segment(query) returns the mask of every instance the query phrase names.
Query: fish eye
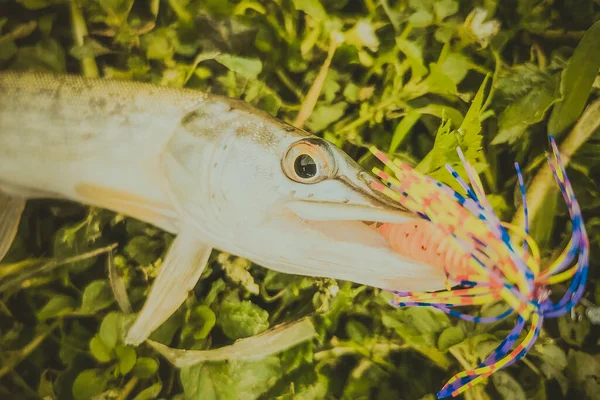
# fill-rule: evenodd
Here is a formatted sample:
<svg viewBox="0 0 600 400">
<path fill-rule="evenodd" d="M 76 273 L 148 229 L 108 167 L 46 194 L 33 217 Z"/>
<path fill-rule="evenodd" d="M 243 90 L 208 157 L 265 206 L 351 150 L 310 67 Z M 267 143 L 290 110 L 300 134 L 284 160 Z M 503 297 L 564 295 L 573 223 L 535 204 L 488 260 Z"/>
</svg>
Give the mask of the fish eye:
<svg viewBox="0 0 600 400">
<path fill-rule="evenodd" d="M 287 177 L 299 183 L 316 183 L 333 176 L 335 167 L 335 164 L 333 156 L 326 146 L 313 140 L 307 139 L 296 142 L 289 147 L 282 161 L 282 168 Z"/>
<path fill-rule="evenodd" d="M 317 174 L 318 170 L 318 166 L 314 160 L 310 155 L 306 154 L 301 154 L 296 157 L 294 164 L 294 171 L 299 178 L 305 179 L 309 179 L 313 177 Z"/>
</svg>

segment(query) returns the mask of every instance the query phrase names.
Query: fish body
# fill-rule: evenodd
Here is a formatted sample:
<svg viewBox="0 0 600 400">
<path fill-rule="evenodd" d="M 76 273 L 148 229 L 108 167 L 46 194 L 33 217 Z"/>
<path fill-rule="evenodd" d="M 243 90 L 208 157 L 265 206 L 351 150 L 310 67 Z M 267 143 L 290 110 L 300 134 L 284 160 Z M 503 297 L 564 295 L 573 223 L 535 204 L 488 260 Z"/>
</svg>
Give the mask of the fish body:
<svg viewBox="0 0 600 400">
<path fill-rule="evenodd" d="M 341 279 L 385 289 L 402 290 L 436 290 L 444 287 L 444 275 L 441 269 L 396 252 L 382 235 L 361 221 L 377 221 L 403 223 L 417 218 L 369 187 L 375 179 L 333 144 L 283 122 L 241 101 L 188 89 L 162 87 L 146 83 L 100 79 L 87 79 L 79 76 L 0 71 L 0 194 L 16 204 L 0 211 L 0 245 L 12 241 L 23 202 L 32 198 L 61 198 L 111 210 L 152 224 L 177 236 L 164 261 L 146 302 L 129 334 L 129 343 L 140 343 L 180 305 L 198 280 L 213 248 L 243 257 L 265 267 L 287 273 Z"/>
<path fill-rule="evenodd" d="M 31 73 L 3 72 L 0 76 L 0 183 L 6 192 L 24 193 L 31 197 L 63 198 L 102 207 L 106 198 L 92 191 L 103 189 L 105 194 L 118 193 L 156 205 L 153 214 L 140 215 L 140 207 L 130 207 L 124 202 L 106 207 L 144 220 L 175 234 L 179 229 L 171 200 L 167 194 L 167 183 L 159 168 L 159 160 L 175 128 L 188 113 L 206 104 L 207 96 L 203 93 L 165 88 L 134 82 L 88 80 L 81 77 Z M 204 150 L 211 151 L 207 145 Z"/>
</svg>

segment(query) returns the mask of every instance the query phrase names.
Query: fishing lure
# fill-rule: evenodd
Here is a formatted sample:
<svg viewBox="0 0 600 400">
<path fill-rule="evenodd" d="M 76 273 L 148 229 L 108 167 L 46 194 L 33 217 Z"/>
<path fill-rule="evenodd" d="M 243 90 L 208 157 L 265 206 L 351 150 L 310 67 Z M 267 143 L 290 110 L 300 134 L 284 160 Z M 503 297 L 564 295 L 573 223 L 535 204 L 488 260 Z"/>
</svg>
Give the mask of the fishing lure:
<svg viewBox="0 0 600 400">
<path fill-rule="evenodd" d="M 372 146 L 371 152 L 393 172 L 395 177 L 375 167 L 373 171 L 382 181 L 373 183 L 372 187 L 419 215 L 420 219 L 412 226 L 380 227 L 393 245 L 395 235 L 415 235 L 414 239 L 422 247 L 409 250 L 396 249 L 426 262 L 441 263 L 453 267 L 445 269 L 448 290 L 437 292 L 395 292 L 396 298 L 390 302 L 395 306 L 428 306 L 437 308 L 452 316 L 478 323 L 496 322 L 516 313 L 517 322 L 514 328 L 495 350 L 478 367 L 455 374 L 437 394 L 439 399 L 457 396 L 485 379 L 496 371 L 511 365 L 526 355 L 539 336 L 544 319 L 558 317 L 570 311 L 582 297 L 588 277 L 589 241 L 580 209 L 555 142 L 551 135 L 550 142 L 554 157 L 547 155 L 548 162 L 568 208 L 572 227 L 572 236 L 567 246 L 556 260 L 546 269 L 541 270 L 539 248 L 529 233 L 528 211 L 523 180 L 519 165 L 515 163 L 522 199 L 526 225 L 522 229 L 499 220 L 486 197 L 482 184 L 475 170 L 466 160 L 459 147 L 457 151 L 468 177 L 470 185 L 466 183 L 450 165 L 445 166 L 468 196 L 463 195 L 398 160 L 391 161 L 385 154 Z M 503 300 L 510 306 L 507 311 L 493 317 L 480 317 L 457 311 L 456 307 L 488 304 Z M 562 298 L 556 302 L 551 301 L 548 286 L 570 279 L 571 283 Z M 529 327 L 525 337 L 517 344 L 527 324 Z M 575 265 L 569 266 L 576 259 Z"/>
</svg>

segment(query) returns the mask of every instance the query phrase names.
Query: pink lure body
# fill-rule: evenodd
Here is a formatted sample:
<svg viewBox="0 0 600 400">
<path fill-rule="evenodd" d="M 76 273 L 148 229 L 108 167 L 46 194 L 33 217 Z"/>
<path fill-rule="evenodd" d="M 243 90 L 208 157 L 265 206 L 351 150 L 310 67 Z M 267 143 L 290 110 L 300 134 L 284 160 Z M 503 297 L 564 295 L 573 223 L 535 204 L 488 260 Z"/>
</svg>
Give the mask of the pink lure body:
<svg viewBox="0 0 600 400">
<path fill-rule="evenodd" d="M 443 232 L 435 225 L 426 220 L 418 220 L 413 222 L 400 224 L 396 223 L 385 223 L 376 228 L 380 234 L 386 238 L 392 249 L 398 253 L 426 263 L 431 265 L 438 266 L 454 277 L 462 276 L 468 276 L 474 273 L 473 269 L 469 265 L 470 255 L 465 252 L 455 241 L 452 237 L 447 235 Z"/>
</svg>

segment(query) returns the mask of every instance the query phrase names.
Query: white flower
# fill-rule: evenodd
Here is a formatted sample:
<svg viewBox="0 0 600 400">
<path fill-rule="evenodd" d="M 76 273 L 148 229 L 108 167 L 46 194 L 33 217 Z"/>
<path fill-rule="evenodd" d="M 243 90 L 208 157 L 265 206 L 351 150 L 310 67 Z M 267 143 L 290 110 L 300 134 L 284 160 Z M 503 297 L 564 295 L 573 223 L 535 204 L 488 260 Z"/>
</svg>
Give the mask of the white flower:
<svg viewBox="0 0 600 400">
<path fill-rule="evenodd" d="M 467 17 L 464 24 L 464 27 L 472 38 L 483 47 L 487 46 L 491 38 L 495 36 L 500 31 L 501 25 L 499 21 L 495 19 L 485 22 L 488 15 L 487 10 L 480 8 L 475 8 Z"/>
</svg>

